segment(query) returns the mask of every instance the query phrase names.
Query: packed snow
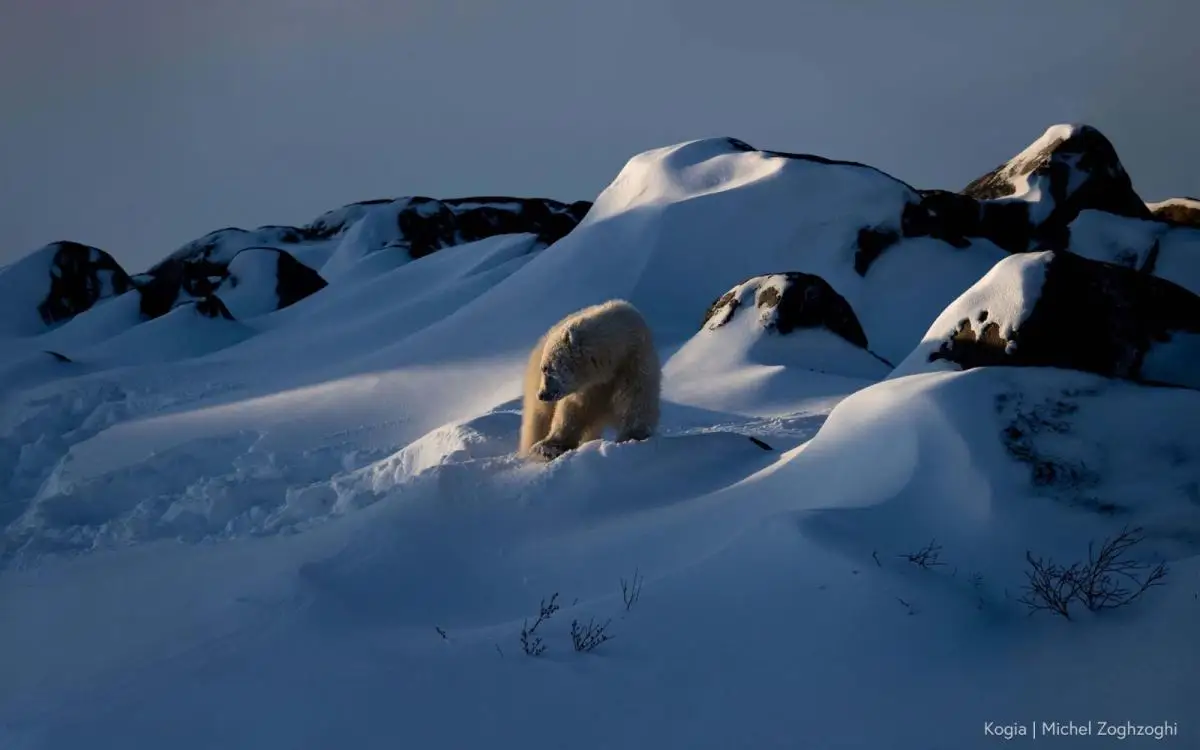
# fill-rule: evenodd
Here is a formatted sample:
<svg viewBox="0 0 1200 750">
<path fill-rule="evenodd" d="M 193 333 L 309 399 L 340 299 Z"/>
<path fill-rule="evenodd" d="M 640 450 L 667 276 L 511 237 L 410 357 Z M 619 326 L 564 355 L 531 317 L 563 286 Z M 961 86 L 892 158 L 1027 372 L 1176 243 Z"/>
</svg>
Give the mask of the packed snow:
<svg viewBox="0 0 1200 750">
<path fill-rule="evenodd" d="M 272 249 L 249 248 L 237 254 L 229 263 L 227 276 L 215 292 L 233 316 L 238 320 L 256 317 L 274 311 L 280 307 L 277 290 L 278 278 L 279 254 Z"/>
<path fill-rule="evenodd" d="M 57 247 L 48 245 L 11 264 L 0 269 L 0 336 L 11 337 L 31 336 L 46 331 L 47 325 L 38 312 L 38 306 L 49 292 L 51 271 Z"/>
<path fill-rule="evenodd" d="M 1070 226 L 1069 251 L 1084 257 L 1147 271 L 1200 295 L 1200 229 L 1174 226 L 1161 222 L 1119 216 L 1099 211 L 1082 211 Z"/>
<path fill-rule="evenodd" d="M 289 307 L 270 312 L 270 284 L 247 281 L 233 320 L 205 317 L 190 303 L 152 321 L 134 322 L 127 293 L 17 347 L 16 328 L 0 341 L 0 748 L 596 747 L 963 749 L 997 747 L 1004 732 L 1064 721 L 1157 726 L 1166 742 L 1132 736 L 1122 746 L 1200 747 L 1200 662 L 1193 644 L 1200 603 L 1200 394 L 1054 369 L 981 368 L 965 372 L 889 369 L 880 359 L 821 328 L 768 337 L 753 313 L 710 331 L 700 321 L 714 299 L 749 277 L 795 270 L 820 275 L 853 305 L 874 352 L 897 364 L 950 322 L 966 290 L 1007 278 L 1005 323 L 1017 325 L 1039 289 L 1040 255 L 1008 256 L 986 241 L 958 250 L 931 239 L 901 239 L 860 276 L 853 259 L 856 232 L 896 221 L 912 189 L 868 168 L 776 156 L 710 138 L 633 157 L 572 233 L 544 249 L 533 234 L 500 235 L 414 259 L 379 251 L 391 203 L 354 209 L 321 270 L 330 285 Z M 534 340 L 564 314 L 613 296 L 631 300 L 649 320 L 664 362 L 662 429 L 644 443 L 591 442 L 546 465 L 517 458 L 522 368 Z M 1029 553 L 1069 564 L 1127 525 L 1144 528 L 1136 559 L 1170 566 L 1164 582 L 1124 609 L 1031 617 L 1021 599 Z M 571 631 L 593 626 L 612 638 L 577 653 Z M 533 630 L 527 656 L 521 636 L 548 602 L 560 607 Z M 1094 737 L 1054 738 L 1063 748 L 1103 745 Z M 252 253 L 237 279 L 264 271 Z M 43 353 L 51 335 L 69 361 Z"/>
</svg>

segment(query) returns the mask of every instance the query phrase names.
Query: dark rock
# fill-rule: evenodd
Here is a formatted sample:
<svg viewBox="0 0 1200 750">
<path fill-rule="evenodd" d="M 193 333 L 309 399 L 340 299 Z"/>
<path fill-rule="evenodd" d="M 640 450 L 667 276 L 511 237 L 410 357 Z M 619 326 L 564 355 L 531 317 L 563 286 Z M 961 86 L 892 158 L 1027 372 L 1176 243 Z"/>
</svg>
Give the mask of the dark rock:
<svg viewBox="0 0 1200 750">
<path fill-rule="evenodd" d="M 278 255 L 277 281 L 276 292 L 280 309 L 287 307 L 323 289 L 328 284 L 318 272 L 299 262 L 291 255 L 284 251 L 276 251 Z"/>
<path fill-rule="evenodd" d="M 1182 198 L 1173 198 L 1157 203 L 1148 205 L 1154 219 L 1178 226 L 1200 229 L 1200 199 L 1186 197 Z"/>
<path fill-rule="evenodd" d="M 887 249 L 900 240 L 900 234 L 892 230 L 864 227 L 859 230 L 857 237 L 857 248 L 854 263 L 855 270 L 861 276 L 865 276 L 872 263 Z"/>
<path fill-rule="evenodd" d="M 503 234 L 534 233 L 544 247 L 567 235 L 582 219 L 592 205 L 585 201 L 568 204 L 548 199 L 487 197 L 441 200 L 420 196 L 405 199 L 382 199 L 353 203 L 322 215 L 308 225 L 298 227 L 270 225 L 251 230 L 229 227 L 214 231 L 179 248 L 147 272 L 148 279 L 136 285 L 142 294 L 142 314 L 151 318 L 164 314 L 177 304 L 214 295 L 229 277 L 229 265 L 241 251 L 264 249 L 280 253 L 278 297 L 284 308 L 322 288 L 326 283 L 319 273 L 298 261 L 286 249 L 311 242 L 334 240 L 377 206 L 398 203 L 397 238 L 386 246 L 406 250 L 414 260 L 443 248 Z M 368 253 L 385 248 L 384 244 L 367 249 Z"/>
<path fill-rule="evenodd" d="M 1095 127 L 1058 125 L 1053 127 L 1019 155 L 969 184 L 961 193 L 939 190 L 918 190 L 919 199 L 906 207 L 900 223 L 904 237 L 933 237 L 957 247 L 966 247 L 972 238 L 987 239 L 1010 253 L 1066 249 L 1069 239 L 1068 225 L 1083 211 L 1091 209 L 1141 219 L 1150 218 L 1149 210 L 1136 193 L 1110 142 Z M 1024 194 L 1034 185 L 1039 192 Z"/>
<path fill-rule="evenodd" d="M 1133 189 L 1132 183 L 1111 143 L 1099 130 L 1087 125 L 1070 126 L 1060 125 L 1051 128 L 1022 153 L 966 186 L 961 193 L 978 200 L 985 201 L 1015 196 L 1020 186 L 1038 183 L 1043 193 L 1038 201 L 1051 201 L 1048 215 L 1041 223 L 1068 224 L 1081 210 L 1094 209 L 1136 218 L 1149 218 L 1149 210 Z"/>
<path fill-rule="evenodd" d="M 140 296 L 139 306 L 141 315 L 147 319 L 153 319 L 164 315 L 174 307 L 180 296 L 181 286 L 180 276 L 182 271 L 181 263 L 160 271 L 160 275 L 142 274 L 134 278 L 135 289 Z"/>
<path fill-rule="evenodd" d="M 531 233 L 536 235 L 540 244 L 548 246 L 569 233 L 582 219 L 591 206 L 588 202 L 565 204 L 549 199 L 490 197 L 475 197 L 441 200 L 416 195 L 406 200 L 407 204 L 396 216 L 401 239 L 392 245 L 406 250 L 412 259 L 424 257 L 445 247 L 472 242 L 503 234 Z"/>
<path fill-rule="evenodd" d="M 214 295 L 210 295 L 197 300 L 194 303 L 197 312 L 202 315 L 209 318 L 217 319 L 236 320 L 230 312 L 222 300 L 218 297 Z"/>
<path fill-rule="evenodd" d="M 44 299 L 38 306 L 39 315 L 48 326 L 65 321 L 89 309 L 102 298 L 121 294 L 133 287 L 130 277 L 110 255 L 97 248 L 70 241 L 61 241 L 52 244 L 56 249 L 51 263 L 50 276 L 50 287 Z"/>
<path fill-rule="evenodd" d="M 868 340 L 850 304 L 823 279 L 811 274 L 790 272 L 755 277 L 745 281 L 716 300 L 706 312 L 702 324 L 713 330 L 725 325 L 736 313 L 748 294 L 753 293 L 755 306 L 760 312 L 765 330 L 784 335 L 794 330 L 823 327 L 860 348 L 867 349 Z"/>
<path fill-rule="evenodd" d="M 957 309 L 962 319 L 939 347 L 928 354 L 928 361 L 950 360 L 964 369 L 985 366 L 1027 366 L 1072 369 L 1140 382 L 1200 388 L 1200 339 L 1187 338 L 1200 333 L 1200 297 L 1169 281 L 1118 265 L 1087 259 L 1069 252 L 1047 253 L 1034 263 L 1043 267 L 1044 277 L 1035 300 L 1014 319 L 1004 320 L 986 306 L 974 311 Z M 1002 272 L 984 283 L 994 284 L 997 292 L 994 302 L 999 310 L 1011 307 L 1001 296 L 1018 285 L 1027 286 L 1029 282 Z M 1151 368 L 1146 367 L 1147 358 L 1166 345 L 1176 349 Z M 971 296 L 985 306 L 989 296 L 976 285 Z"/>
<path fill-rule="evenodd" d="M 1014 197 L 1020 185 L 1038 182 L 1044 192 L 1041 200 L 1051 199 L 1050 214 L 1045 220 L 1065 224 L 1085 209 L 1093 209 L 1136 218 L 1148 218 L 1150 211 L 1138 196 L 1109 139 L 1090 125 L 1055 125 L 1023 152 L 961 189 L 963 195 L 980 200 Z"/>
</svg>

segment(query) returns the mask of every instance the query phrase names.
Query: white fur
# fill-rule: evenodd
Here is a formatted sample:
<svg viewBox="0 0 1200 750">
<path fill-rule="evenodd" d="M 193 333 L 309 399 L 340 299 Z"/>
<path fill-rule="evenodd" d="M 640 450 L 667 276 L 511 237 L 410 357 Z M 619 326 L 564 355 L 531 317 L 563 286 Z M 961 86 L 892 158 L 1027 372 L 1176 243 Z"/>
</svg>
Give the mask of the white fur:
<svg viewBox="0 0 1200 750">
<path fill-rule="evenodd" d="M 520 450 L 521 455 L 548 461 L 591 440 L 598 439 L 608 426 L 616 429 L 618 441 L 643 440 L 656 432 L 660 415 L 661 367 L 649 327 L 638 310 L 625 300 L 610 300 L 567 315 L 540 338 L 530 354 L 525 375 Z"/>
</svg>

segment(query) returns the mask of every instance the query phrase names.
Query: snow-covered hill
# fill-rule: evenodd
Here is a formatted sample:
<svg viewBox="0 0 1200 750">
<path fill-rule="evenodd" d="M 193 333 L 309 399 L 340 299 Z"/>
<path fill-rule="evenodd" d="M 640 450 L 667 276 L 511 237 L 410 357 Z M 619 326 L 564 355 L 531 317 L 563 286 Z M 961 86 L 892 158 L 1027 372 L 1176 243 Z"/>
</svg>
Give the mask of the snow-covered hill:
<svg viewBox="0 0 1200 750">
<path fill-rule="evenodd" d="M 1200 747 L 1193 706 L 1200 682 L 1193 632 L 1200 615 L 1199 261 L 1192 229 L 1140 200 L 1108 140 L 1087 126 L 1055 126 L 1023 153 L 961 192 L 918 189 L 866 165 L 755 149 L 729 137 L 692 141 L 635 155 L 591 205 L 508 199 L 406 199 L 350 205 L 303 227 L 216 231 L 132 278 L 97 250 L 72 266 L 72 295 L 59 293 L 56 250 L 43 249 L 0 273 L 0 656 L 0 747 L 642 747 L 987 748 L 1061 721 L 1158 726 L 1164 741 L 1129 736 L 1121 746 Z M 516 458 L 521 370 L 536 337 L 566 313 L 613 296 L 629 299 L 648 317 L 665 363 L 661 433 L 642 443 L 591 442 L 547 465 Z M 1070 569 L 1077 585 L 1056 614 L 1030 611 L 1029 573 L 1053 575 L 1116 541 L 1118 581 Z M 573 639 L 592 626 L 612 638 L 578 653 Z M 521 638 L 549 602 L 558 607 L 524 639 L 543 654 L 527 656 Z M 1094 747 L 1106 739 L 1054 737 L 1057 747 Z"/>
</svg>

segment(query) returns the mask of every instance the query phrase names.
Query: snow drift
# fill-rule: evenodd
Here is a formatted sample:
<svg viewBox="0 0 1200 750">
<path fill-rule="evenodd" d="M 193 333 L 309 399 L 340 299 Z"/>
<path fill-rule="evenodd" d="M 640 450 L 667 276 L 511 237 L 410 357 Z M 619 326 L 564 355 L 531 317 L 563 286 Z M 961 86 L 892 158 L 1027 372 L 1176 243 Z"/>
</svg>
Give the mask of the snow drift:
<svg viewBox="0 0 1200 750">
<path fill-rule="evenodd" d="M 0 746 L 64 748 L 101 743 L 138 747 L 519 746 L 994 747 L 985 727 L 1073 716 L 1157 726 L 1186 747 L 1200 740 L 1188 720 L 1200 673 L 1192 644 L 1200 529 L 1195 257 L 1184 250 L 1192 230 L 1153 218 L 1104 137 L 1089 128 L 1055 127 L 1028 151 L 963 192 L 918 190 L 867 165 L 767 151 L 727 138 L 695 140 L 634 156 L 592 205 L 494 199 L 379 201 L 342 208 L 304 227 L 214 232 L 49 329 L 34 313 L 52 271 L 47 251 L 0 271 L 0 281 L 23 291 L 0 338 Z M 613 296 L 631 300 L 651 322 L 665 364 L 662 430 L 645 443 L 591 442 L 545 466 L 516 459 L 521 372 L 532 341 L 566 313 Z M 1119 611 L 1091 610 L 1072 599 L 1071 618 L 1031 617 L 1023 600 L 1031 558 L 1073 563 L 1127 527 L 1139 529 L 1127 573 L 1168 565 L 1166 578 Z M 577 651 L 581 631 L 613 637 Z M 561 607 L 528 633 L 546 601 Z"/>
</svg>

